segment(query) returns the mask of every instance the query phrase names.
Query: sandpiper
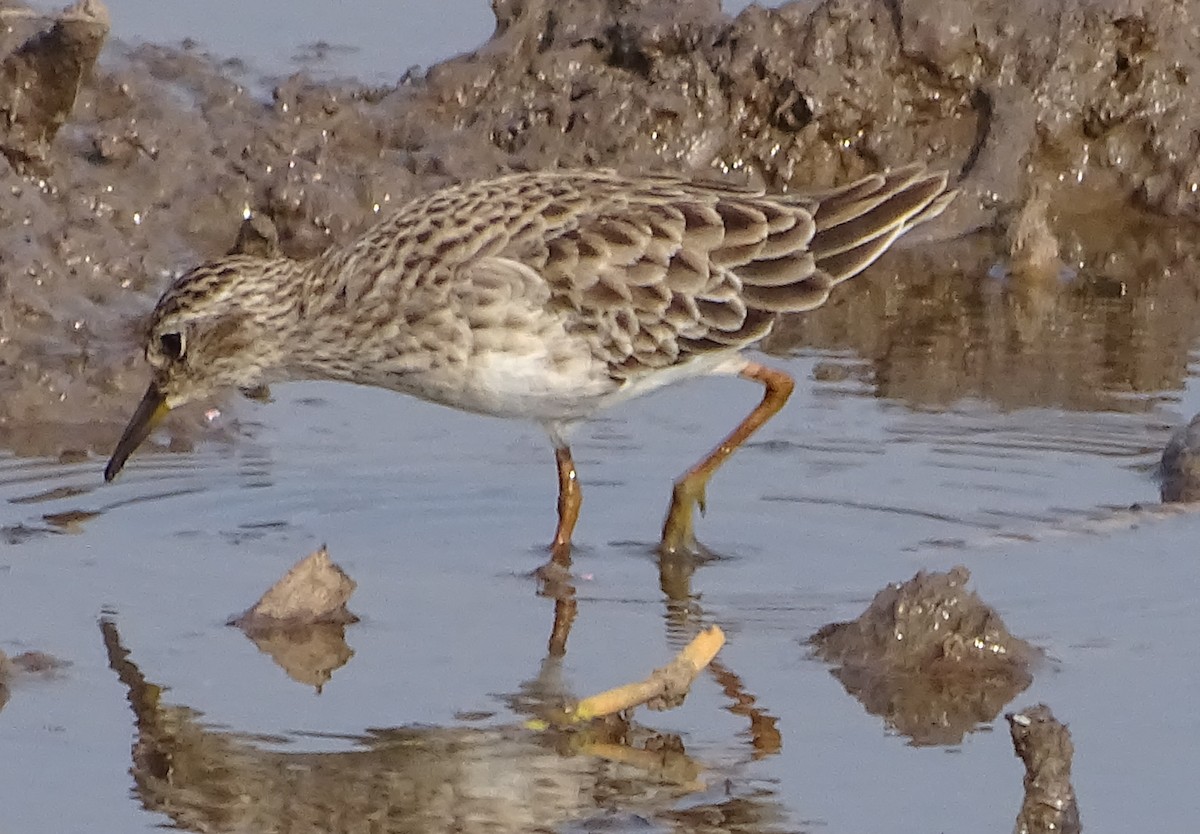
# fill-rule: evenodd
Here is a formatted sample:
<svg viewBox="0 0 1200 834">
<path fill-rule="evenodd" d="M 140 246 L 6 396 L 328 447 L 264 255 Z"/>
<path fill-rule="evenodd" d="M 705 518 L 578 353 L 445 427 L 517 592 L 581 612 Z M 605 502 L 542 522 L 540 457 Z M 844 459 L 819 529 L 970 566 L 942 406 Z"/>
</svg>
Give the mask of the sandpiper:
<svg viewBox="0 0 1200 834">
<path fill-rule="evenodd" d="M 753 361 L 742 352 L 767 335 L 780 315 L 810 310 L 824 303 L 835 285 L 861 272 L 908 229 L 941 213 L 953 197 L 945 175 L 914 165 L 870 176 L 821 194 L 767 194 L 762 190 L 662 176 L 626 176 L 610 171 L 550 171 L 522 173 L 447 188 L 409 202 L 354 241 L 307 261 L 234 254 L 202 265 L 176 279 L 155 306 L 144 352 L 154 375 L 104 471 L 109 482 L 169 410 L 231 386 L 247 390 L 286 380 L 327 379 L 379 386 L 466 411 L 539 422 L 554 445 L 558 474 L 558 521 L 551 548 L 557 557 L 568 553 L 582 498 L 568 442 L 569 428 L 603 409 L 677 381 L 708 374 L 735 374 L 764 385 L 764 399 L 709 454 L 676 480 L 660 541 L 663 553 L 694 549 L 693 509 L 704 508 L 706 482 L 726 459 L 785 404 L 795 384 L 787 374 Z"/>
</svg>

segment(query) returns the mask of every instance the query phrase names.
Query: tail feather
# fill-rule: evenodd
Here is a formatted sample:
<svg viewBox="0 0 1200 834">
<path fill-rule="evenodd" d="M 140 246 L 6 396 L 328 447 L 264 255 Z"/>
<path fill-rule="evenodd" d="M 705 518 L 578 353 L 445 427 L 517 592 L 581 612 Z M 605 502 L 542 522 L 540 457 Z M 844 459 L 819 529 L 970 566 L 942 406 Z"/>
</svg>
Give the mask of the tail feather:
<svg viewBox="0 0 1200 834">
<path fill-rule="evenodd" d="M 823 213 L 826 203 L 822 202 L 814 217 L 818 227 L 809 247 L 817 261 L 860 247 L 863 243 L 878 237 L 889 236 L 895 229 L 906 230 L 908 221 L 921 214 L 946 190 L 946 178 L 943 173 L 921 176 L 894 177 L 889 175 L 875 194 L 850 204 L 832 207 L 828 217 Z"/>
<path fill-rule="evenodd" d="M 766 235 L 760 247 L 739 247 L 740 262 L 731 256 L 721 265 L 736 275 L 742 283 L 742 295 L 748 307 L 774 313 L 807 311 L 824 303 L 833 287 L 859 273 L 880 257 L 905 231 L 940 214 L 956 194 L 948 190 L 946 173 L 930 173 L 917 164 L 880 174 L 872 175 L 835 190 L 799 198 L 776 198 L 775 205 L 789 207 L 797 220 L 789 227 Z"/>
<path fill-rule="evenodd" d="M 813 215 L 818 229 L 830 228 L 869 211 L 887 199 L 905 184 L 909 184 L 926 172 L 920 164 L 911 164 L 899 168 L 868 175 L 858 180 L 829 190 L 805 195 L 811 203 L 816 205 Z"/>
</svg>

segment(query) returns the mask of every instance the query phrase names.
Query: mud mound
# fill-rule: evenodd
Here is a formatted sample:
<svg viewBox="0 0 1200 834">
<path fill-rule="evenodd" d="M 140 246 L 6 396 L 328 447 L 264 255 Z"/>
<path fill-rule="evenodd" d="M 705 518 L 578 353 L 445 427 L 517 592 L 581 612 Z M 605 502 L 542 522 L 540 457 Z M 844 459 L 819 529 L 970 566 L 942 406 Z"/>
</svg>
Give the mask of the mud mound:
<svg viewBox="0 0 1200 834">
<path fill-rule="evenodd" d="M 966 733 L 994 720 L 1004 706 L 1032 682 L 1032 669 L 1041 656 L 1036 648 L 1011 634 L 996 611 L 965 587 L 970 575 L 961 565 L 943 573 L 920 572 L 911 580 L 883 588 L 857 620 L 823 626 L 810 640 L 815 655 L 835 665 L 832 672 L 870 713 L 882 716 L 888 725 L 918 744 L 959 744 Z"/>
<path fill-rule="evenodd" d="M 230 248 L 246 207 L 274 221 L 284 253 L 305 258 L 360 229 L 391 205 L 449 182 L 521 167 L 609 165 L 628 170 L 668 170 L 764 181 L 777 188 L 837 182 L 886 165 L 924 160 L 960 175 L 965 195 L 932 234 L 944 237 L 1005 221 L 1036 191 L 1064 262 L 1081 267 L 1128 243 L 1123 219 L 1133 206 L 1153 217 L 1194 218 L 1200 205 L 1194 147 L 1196 57 L 1187 44 L 1197 3 L 946 3 L 843 0 L 749 9 L 733 20 L 715 2 L 496 0 L 497 33 L 483 48 L 385 88 L 289 78 L 266 101 L 245 85 L 244 66 L 183 49 L 110 46 L 91 66 L 108 28 L 99 0 L 87 0 L 52 21 L 11 5 L 0 10 L 11 30 L 0 42 L 0 107 L 6 114 L 0 237 L 0 445 L 27 454 L 108 449 L 145 379 L 137 346 L 140 316 L 175 272 Z M 1155 275 L 1193 262 L 1195 254 L 1138 239 L 1138 275 Z M 1006 257 L 1001 237 L 977 234 L 967 246 L 965 262 L 986 264 Z M 962 248 L 930 256 L 932 274 L 965 285 Z M 1109 211 L 1099 234 L 1075 234 L 1081 213 Z M 947 368 L 962 350 L 958 343 L 947 355 Z"/>
</svg>

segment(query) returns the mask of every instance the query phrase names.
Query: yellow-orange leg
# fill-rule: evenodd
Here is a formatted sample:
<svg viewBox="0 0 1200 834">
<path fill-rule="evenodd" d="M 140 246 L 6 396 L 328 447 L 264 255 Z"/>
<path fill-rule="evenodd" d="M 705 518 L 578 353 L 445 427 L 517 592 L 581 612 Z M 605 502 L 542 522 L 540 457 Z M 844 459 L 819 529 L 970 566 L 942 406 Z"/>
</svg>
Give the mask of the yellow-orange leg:
<svg viewBox="0 0 1200 834">
<path fill-rule="evenodd" d="M 566 445 L 556 447 L 556 459 L 559 485 L 558 504 L 558 523 L 551 548 L 554 561 L 560 563 L 570 557 L 571 539 L 579 514 L 582 498 L 577 475 L 570 449 Z"/>
<path fill-rule="evenodd" d="M 577 474 L 569 448 L 562 444 L 556 447 L 556 459 L 559 483 L 558 510 L 558 523 L 551 549 L 551 561 L 538 571 L 543 583 L 541 593 L 553 597 L 555 601 L 555 615 L 548 646 L 549 656 L 554 657 L 565 656 L 567 642 L 577 611 L 577 604 L 574 587 L 570 580 L 569 573 L 571 562 L 571 539 L 578 517 L 582 501 Z"/>
<path fill-rule="evenodd" d="M 794 390 L 794 381 L 786 373 L 751 362 L 738 374 L 743 378 L 760 382 L 765 388 L 763 399 L 738 426 L 705 457 L 675 481 L 671 504 L 664 524 L 660 549 L 664 554 L 696 550 L 696 543 L 693 528 L 693 509 L 696 505 L 704 513 L 706 486 L 711 476 L 737 448 L 782 408 Z"/>
</svg>

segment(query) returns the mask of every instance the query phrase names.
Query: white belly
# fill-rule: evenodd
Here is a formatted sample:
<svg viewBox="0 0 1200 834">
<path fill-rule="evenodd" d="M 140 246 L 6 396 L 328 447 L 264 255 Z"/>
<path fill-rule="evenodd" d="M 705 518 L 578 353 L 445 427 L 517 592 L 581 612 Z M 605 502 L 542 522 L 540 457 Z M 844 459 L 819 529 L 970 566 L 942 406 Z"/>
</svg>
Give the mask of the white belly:
<svg viewBox="0 0 1200 834">
<path fill-rule="evenodd" d="M 690 378 L 712 374 L 736 374 L 748 362 L 734 350 L 724 353 L 703 355 L 681 364 L 635 376 L 625 381 L 614 380 L 609 374 L 606 365 L 590 355 L 579 355 L 569 360 L 552 361 L 544 354 L 485 353 L 474 356 L 463 368 L 454 371 L 434 370 L 405 375 L 396 388 L 425 399 L 466 411 L 507 418 L 527 419 L 545 424 L 568 423 L 588 418 L 596 412 L 665 386 Z"/>
</svg>

